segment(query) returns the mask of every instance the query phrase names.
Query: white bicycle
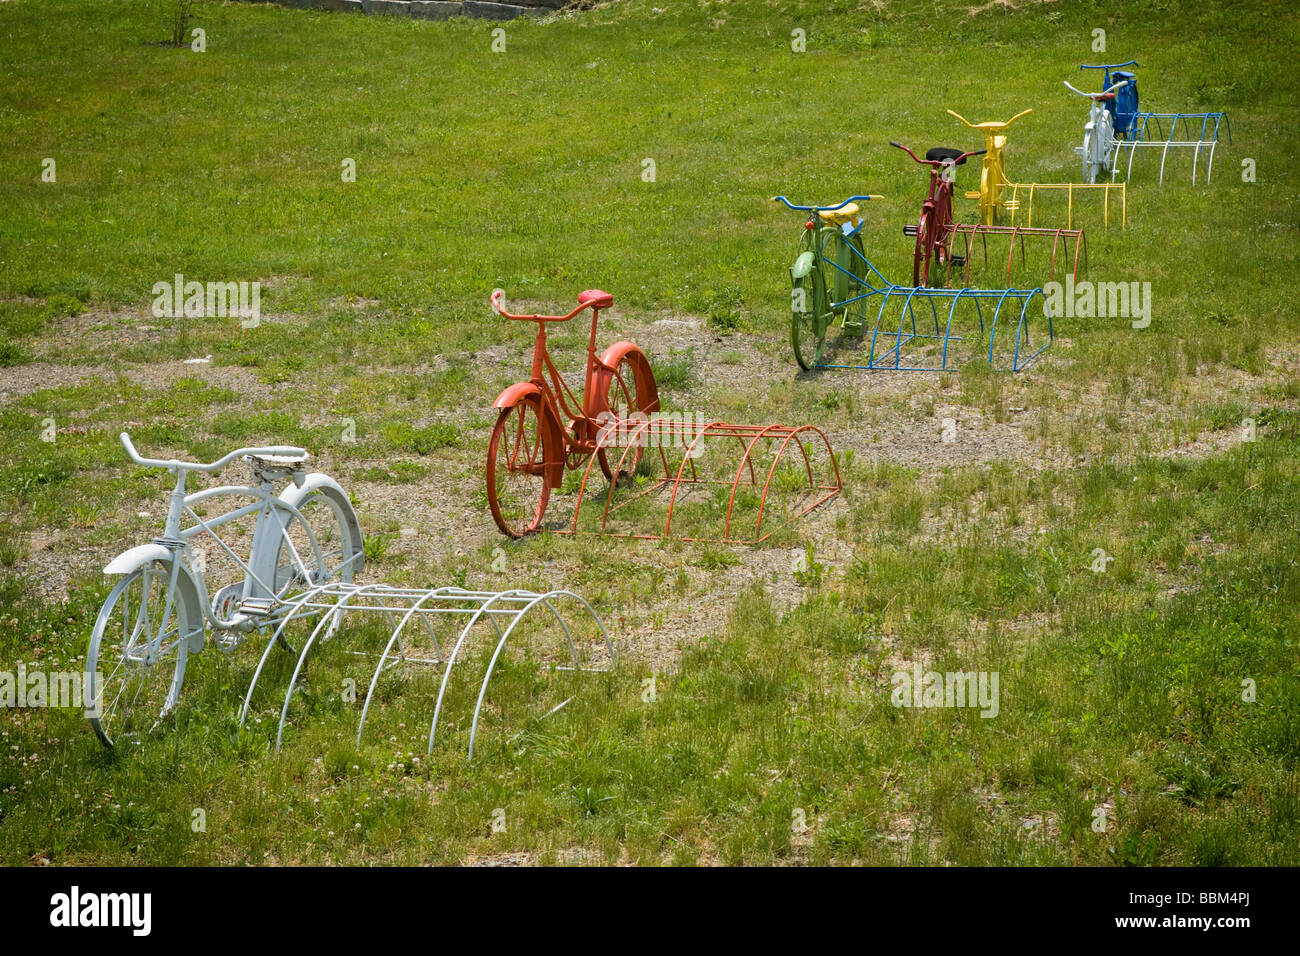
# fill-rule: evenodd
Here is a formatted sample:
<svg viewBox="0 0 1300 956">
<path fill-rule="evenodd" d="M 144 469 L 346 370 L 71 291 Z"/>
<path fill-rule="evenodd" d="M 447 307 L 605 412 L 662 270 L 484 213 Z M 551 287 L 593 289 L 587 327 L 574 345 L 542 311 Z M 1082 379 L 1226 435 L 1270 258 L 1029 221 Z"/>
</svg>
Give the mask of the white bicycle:
<svg viewBox="0 0 1300 956">
<path fill-rule="evenodd" d="M 1116 92 L 1127 84 L 1126 79 L 1101 92 L 1089 93 L 1077 89 L 1067 81 L 1062 81 L 1068 89 L 1091 100 L 1089 116 L 1084 128 L 1083 146 L 1075 148 L 1076 154 L 1081 156 L 1084 182 L 1097 183 L 1099 175 L 1109 172 L 1113 180 L 1115 173 L 1115 157 L 1117 146 L 1111 114 L 1104 105 L 1106 101 L 1115 99 Z"/>
<path fill-rule="evenodd" d="M 331 477 L 303 470 L 309 454 L 297 447 L 240 448 L 209 464 L 142 458 L 125 432 L 119 436 L 131 460 L 142 467 L 165 469 L 176 477 L 162 536 L 121 553 L 104 568 L 105 574 L 122 576 L 101 607 L 90 640 L 86 665 L 87 715 L 96 734 L 107 747 L 142 736 L 156 728 L 178 703 L 189 654 L 201 652 L 209 626 L 217 648 L 230 653 L 253 632 L 265 633 L 294 613 L 289 597 L 308 588 L 333 581 L 349 582 L 362 570 L 364 555 L 361 529 L 347 494 Z M 186 494 L 191 472 L 215 474 L 240 457 L 252 468 L 253 484 L 217 486 Z M 337 618 L 326 625 L 330 634 L 337 626 Z M 277 496 L 275 486 L 288 483 Z"/>
</svg>

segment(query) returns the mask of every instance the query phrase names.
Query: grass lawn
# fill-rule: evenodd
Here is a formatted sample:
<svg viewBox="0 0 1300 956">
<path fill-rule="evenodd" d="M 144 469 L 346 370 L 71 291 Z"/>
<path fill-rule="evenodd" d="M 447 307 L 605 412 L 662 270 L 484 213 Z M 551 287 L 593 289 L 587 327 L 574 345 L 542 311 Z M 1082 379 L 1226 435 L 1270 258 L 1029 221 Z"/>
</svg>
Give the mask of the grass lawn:
<svg viewBox="0 0 1300 956">
<path fill-rule="evenodd" d="M 476 685 L 454 684 L 432 755 L 424 751 L 439 673 L 411 665 L 386 673 L 361 745 L 349 682 L 370 679 L 354 652 L 380 649 L 391 627 L 358 619 L 310 661 L 280 753 L 273 744 L 292 658 L 277 655 L 244 727 L 236 714 L 265 641 L 191 659 L 179 708 L 143 745 L 105 751 L 75 708 L 15 708 L 0 715 L 0 864 L 544 862 L 1191 865 L 1300 864 L 1300 358 L 1294 288 L 1300 182 L 1290 157 L 1300 137 L 1299 22 L 1282 3 L 711 2 L 633 0 L 505 27 L 505 51 L 493 51 L 493 24 L 318 13 L 248 3 L 200 4 L 206 52 L 174 47 L 151 5 L 93 0 L 10 0 L 0 17 L 0 672 L 81 668 L 113 555 L 160 534 L 169 485 L 163 473 L 130 465 L 115 436 L 128 429 L 143 455 L 211 460 L 240 445 L 299 443 L 350 492 L 367 538 L 366 580 L 482 588 L 570 588 L 592 601 L 620 654 L 608 674 L 546 674 L 524 642 L 493 680 L 473 763 L 465 760 Z M 1157 184 L 1158 156 L 1139 155 L 1128 189 L 1129 228 L 1103 227 L 1098 203 L 1082 203 L 1090 280 L 1151 283 L 1152 324 L 1136 330 L 1128 318 L 1058 318 L 1055 343 L 1023 374 L 995 374 L 975 360 L 944 373 L 799 373 L 789 347 L 789 270 L 803 222 L 768 197 L 826 204 L 869 191 L 865 251 L 886 277 L 906 281 L 925 174 L 889 143 L 980 148 L 944 110 L 987 121 L 1034 109 L 1009 132 L 1008 171 L 1018 181 L 1077 181 L 1085 104 L 1060 84 L 1096 85 L 1079 62 L 1138 59 L 1144 109 L 1227 111 L 1232 125 L 1207 186 L 1181 155 Z M 494 316 L 487 296 L 502 287 L 515 309 L 566 311 L 592 286 L 614 293 L 599 342 L 633 339 L 649 352 L 667 408 L 715 420 L 820 425 L 839 454 L 844 493 L 757 546 L 498 534 L 487 512 L 483 468 L 496 393 L 528 374 L 530 329 Z M 179 273 L 197 281 L 260 282 L 262 321 L 155 318 L 151 288 Z M 996 673 L 997 710 L 894 707 L 897 673 Z M 553 333 L 556 361 L 580 383 L 586 328 Z M 959 172 L 956 213 L 974 220 L 975 162 Z M 1064 199 L 1046 199 L 1034 222 L 1063 224 Z M 1017 284 L 1043 285 L 1045 264 L 1031 257 Z M 482 673 L 491 645 L 471 649 L 466 672 Z"/>
</svg>

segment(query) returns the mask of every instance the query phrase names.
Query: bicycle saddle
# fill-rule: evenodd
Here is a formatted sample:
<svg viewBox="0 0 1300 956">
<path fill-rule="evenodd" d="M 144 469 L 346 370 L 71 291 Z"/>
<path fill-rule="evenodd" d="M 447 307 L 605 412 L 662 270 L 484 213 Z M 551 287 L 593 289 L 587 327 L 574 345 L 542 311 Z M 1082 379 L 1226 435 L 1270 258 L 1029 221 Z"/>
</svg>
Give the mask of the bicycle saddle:
<svg viewBox="0 0 1300 956">
<path fill-rule="evenodd" d="M 961 165 L 965 163 L 965 158 L 959 159 L 965 151 L 957 149 L 941 147 L 937 147 L 927 150 L 925 157 L 927 161 L 956 161 L 957 165 Z"/>
<path fill-rule="evenodd" d="M 834 225 L 842 225 L 846 223 L 850 223 L 856 226 L 859 218 L 860 209 L 857 203 L 850 203 L 836 210 L 819 210 L 818 215 L 824 222 Z"/>
<path fill-rule="evenodd" d="M 591 305 L 597 309 L 606 309 L 613 306 L 613 299 L 612 295 L 601 290 L 596 289 L 592 289 L 581 292 L 578 297 L 579 305 L 582 306 Z"/>
<path fill-rule="evenodd" d="M 296 484 L 301 485 L 304 475 L 302 468 L 311 456 L 305 452 L 302 456 L 256 455 L 243 456 L 257 481 L 279 482 L 292 478 Z"/>
</svg>

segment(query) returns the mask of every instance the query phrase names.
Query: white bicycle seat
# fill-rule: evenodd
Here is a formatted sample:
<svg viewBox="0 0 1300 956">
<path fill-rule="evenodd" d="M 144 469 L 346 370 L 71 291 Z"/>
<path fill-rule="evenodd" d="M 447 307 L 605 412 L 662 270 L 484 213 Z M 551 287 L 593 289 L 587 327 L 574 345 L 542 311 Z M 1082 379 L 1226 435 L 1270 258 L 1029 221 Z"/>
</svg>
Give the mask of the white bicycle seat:
<svg viewBox="0 0 1300 956">
<path fill-rule="evenodd" d="M 255 478 L 259 481 L 277 482 L 292 479 L 296 485 L 301 486 L 305 478 L 303 467 L 311 456 L 305 452 L 299 456 L 263 455 L 247 455 L 243 458 L 248 464 Z"/>
<path fill-rule="evenodd" d="M 272 468 L 284 468 L 295 469 L 306 463 L 310 458 L 310 453 L 305 453 L 300 456 L 262 455 L 248 455 L 243 457 L 250 463 Z"/>
</svg>

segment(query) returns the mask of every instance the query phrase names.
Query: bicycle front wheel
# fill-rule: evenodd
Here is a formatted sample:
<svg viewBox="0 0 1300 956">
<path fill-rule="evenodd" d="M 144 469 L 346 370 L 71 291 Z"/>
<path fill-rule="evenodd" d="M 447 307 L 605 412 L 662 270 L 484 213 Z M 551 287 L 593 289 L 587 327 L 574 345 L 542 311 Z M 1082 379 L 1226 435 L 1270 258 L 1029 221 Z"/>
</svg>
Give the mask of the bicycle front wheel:
<svg viewBox="0 0 1300 956">
<path fill-rule="evenodd" d="M 188 656 L 188 639 L 193 627 L 203 625 L 190 619 L 190 604 L 169 590 L 172 569 L 168 562 L 154 561 L 129 573 L 113 588 L 98 614 L 90 642 L 86 667 L 86 692 L 88 717 L 97 736 L 107 748 L 138 740 L 155 729 L 178 704 Z"/>
<path fill-rule="evenodd" d="M 825 344 L 826 332 L 830 320 L 824 275 L 819 267 L 815 266 L 807 275 L 794 279 L 791 330 L 791 342 L 797 363 L 804 370 L 809 370 L 820 363 Z"/>
<path fill-rule="evenodd" d="M 544 469 L 546 452 L 540 402 L 535 398 L 525 398 L 501 411 L 490 438 L 487 463 L 487 493 L 490 510 L 498 527 L 511 538 L 519 538 L 538 528 L 549 499 L 549 490 Z"/>
<path fill-rule="evenodd" d="M 648 412 L 648 403 L 638 391 L 634 361 L 625 354 L 615 368 L 610 379 L 605 399 L 607 408 L 615 422 L 627 421 L 633 412 Z M 621 480 L 633 478 L 642 459 L 649 436 L 643 431 L 637 434 L 637 443 L 632 449 L 625 449 L 618 445 L 600 448 L 597 453 L 600 467 L 607 479 L 616 484 Z"/>
<path fill-rule="evenodd" d="M 914 254 L 913 287 L 920 287 L 928 284 L 928 278 L 931 253 L 930 239 L 929 235 L 931 228 L 930 218 L 928 214 L 922 216 L 918 225 Z"/>
</svg>

